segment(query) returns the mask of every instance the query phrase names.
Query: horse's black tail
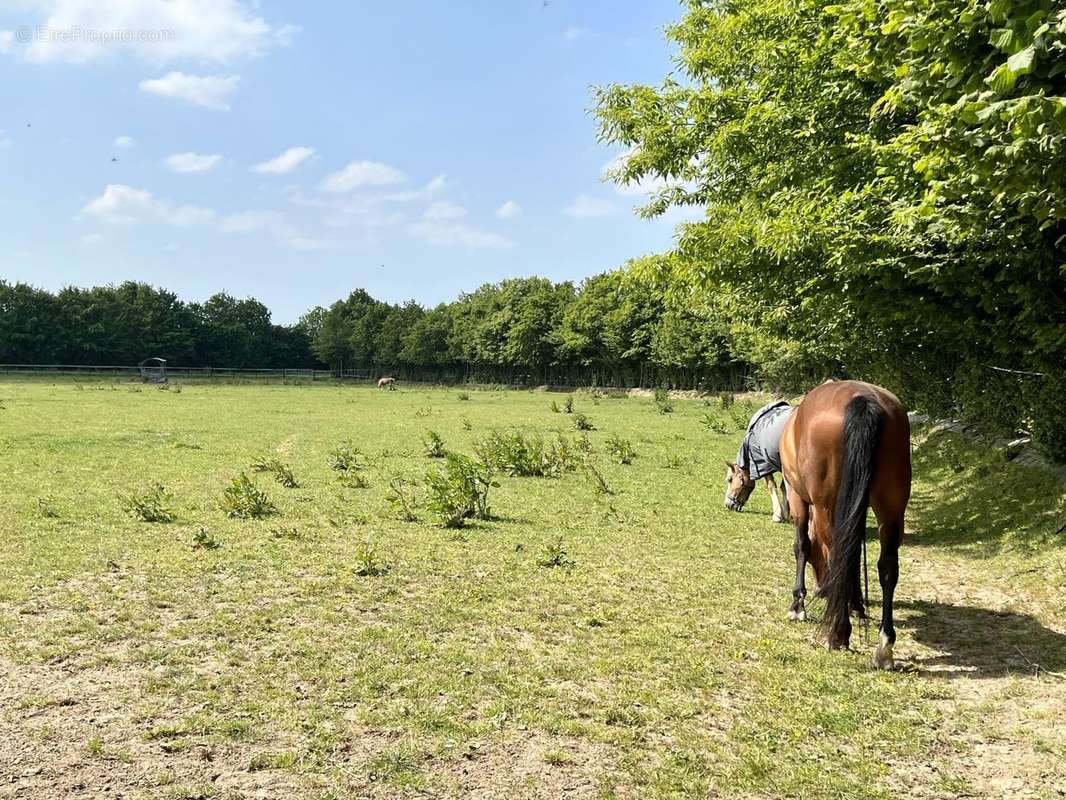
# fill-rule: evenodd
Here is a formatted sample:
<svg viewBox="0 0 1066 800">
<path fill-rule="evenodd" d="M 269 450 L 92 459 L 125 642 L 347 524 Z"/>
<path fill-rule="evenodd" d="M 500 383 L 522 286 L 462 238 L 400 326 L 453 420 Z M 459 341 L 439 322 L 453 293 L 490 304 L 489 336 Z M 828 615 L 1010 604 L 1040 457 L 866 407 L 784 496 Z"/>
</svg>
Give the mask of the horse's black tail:
<svg viewBox="0 0 1066 800">
<path fill-rule="evenodd" d="M 832 547 L 825 595 L 827 604 L 823 624 L 827 630 L 830 646 L 839 646 L 847 643 L 851 628 L 849 616 L 852 605 L 858 599 L 860 560 L 865 533 L 870 487 L 875 471 L 878 448 L 887 413 L 872 396 L 857 395 L 847 405 L 844 416 L 841 473 L 833 522 Z"/>
</svg>

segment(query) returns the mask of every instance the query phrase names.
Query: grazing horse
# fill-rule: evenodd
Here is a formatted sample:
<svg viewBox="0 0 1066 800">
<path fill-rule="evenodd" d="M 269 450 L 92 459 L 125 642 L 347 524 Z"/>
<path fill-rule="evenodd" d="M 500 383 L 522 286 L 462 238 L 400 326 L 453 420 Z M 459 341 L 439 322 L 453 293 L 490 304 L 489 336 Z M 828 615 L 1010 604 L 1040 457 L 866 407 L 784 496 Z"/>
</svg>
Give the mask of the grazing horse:
<svg viewBox="0 0 1066 800">
<path fill-rule="evenodd" d="M 389 376 L 391 377 L 383 377 L 379 379 L 376 386 L 380 389 L 386 388 L 390 390 L 395 390 L 396 378 Z"/>
<path fill-rule="evenodd" d="M 796 577 L 789 617 L 795 620 L 805 619 L 805 569 L 809 560 L 827 604 L 823 622 L 830 650 L 848 646 L 852 629 L 850 613 L 866 618 L 860 585 L 860 567 L 866 535 L 867 508 L 871 505 L 877 520 L 880 545 L 878 571 L 882 593 L 882 615 L 874 661 L 876 668 L 891 669 L 896 635 L 893 623 L 893 598 L 899 574 L 898 550 L 903 534 L 904 514 L 910 495 L 912 474 L 908 417 L 896 396 L 881 387 L 858 381 L 830 381 L 810 391 L 788 421 L 780 441 L 781 458 L 795 530 Z"/>
<path fill-rule="evenodd" d="M 735 462 L 727 462 L 725 506 L 728 510 L 740 512 L 755 488 L 757 480 L 764 479 L 771 496 L 773 522 L 787 522 L 789 518 L 787 495 L 783 501 L 773 475 L 781 470 L 779 442 L 785 425 L 794 408 L 784 401 L 777 401 L 762 407 L 751 417 Z M 787 485 L 782 488 L 787 494 Z"/>
</svg>

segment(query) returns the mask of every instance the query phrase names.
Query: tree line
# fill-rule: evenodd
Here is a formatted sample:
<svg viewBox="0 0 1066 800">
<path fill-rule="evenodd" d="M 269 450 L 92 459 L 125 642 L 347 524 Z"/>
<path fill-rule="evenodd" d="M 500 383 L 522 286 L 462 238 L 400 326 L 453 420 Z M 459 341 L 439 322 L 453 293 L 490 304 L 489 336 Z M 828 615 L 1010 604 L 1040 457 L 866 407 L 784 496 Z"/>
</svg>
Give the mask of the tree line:
<svg viewBox="0 0 1066 800">
<path fill-rule="evenodd" d="M 54 293 L 22 283 L 13 284 L 0 280 L 0 364 L 126 365 L 136 364 L 146 357 L 164 357 L 173 365 L 251 368 L 304 368 L 319 365 L 310 347 L 309 331 L 303 323 L 290 326 L 273 325 L 268 307 L 255 299 L 236 299 L 222 292 L 201 303 L 186 303 L 170 291 L 135 282 L 92 288 L 68 287 Z"/>
<path fill-rule="evenodd" d="M 494 383 L 741 388 L 750 365 L 732 356 L 726 323 L 709 304 L 672 298 L 655 285 L 630 279 L 629 268 L 587 278 L 579 285 L 540 278 L 517 278 L 483 286 L 450 302 L 426 309 L 412 300 L 402 304 L 383 303 L 360 289 L 327 308 L 313 308 L 291 327 L 272 324 L 269 310 L 259 301 L 218 294 L 203 303 L 185 303 L 167 290 L 132 282 L 88 289 L 68 287 L 55 294 L 23 284 L 0 283 L 0 363 L 133 364 L 150 355 L 166 358 L 171 365 L 252 368 L 311 367 L 328 368 L 338 375 L 379 375 L 387 372 L 409 380 Z"/>
</svg>

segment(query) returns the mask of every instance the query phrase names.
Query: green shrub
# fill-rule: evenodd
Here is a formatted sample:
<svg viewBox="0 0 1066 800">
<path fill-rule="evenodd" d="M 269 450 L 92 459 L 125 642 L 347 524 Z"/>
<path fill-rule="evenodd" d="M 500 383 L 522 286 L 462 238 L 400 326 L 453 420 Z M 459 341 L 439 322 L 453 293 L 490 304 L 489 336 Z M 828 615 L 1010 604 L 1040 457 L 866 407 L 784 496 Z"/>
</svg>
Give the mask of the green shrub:
<svg viewBox="0 0 1066 800">
<path fill-rule="evenodd" d="M 428 430 L 423 438 L 424 451 L 426 456 L 430 458 L 443 458 L 446 454 L 442 437 L 436 431 Z"/>
<path fill-rule="evenodd" d="M 560 413 L 561 410 L 557 402 L 553 399 L 549 406 L 551 413 Z"/>
<path fill-rule="evenodd" d="M 576 468 L 579 460 L 571 443 L 562 436 L 551 442 L 546 442 L 541 436 L 527 437 L 517 431 L 502 433 L 495 431 L 475 445 L 475 451 L 480 461 L 492 469 L 514 476 L 557 477 Z"/>
<path fill-rule="evenodd" d="M 490 467 L 461 454 L 449 453 L 443 469 L 430 471 L 425 478 L 430 494 L 428 506 L 438 523 L 445 527 L 462 527 L 470 518 L 489 519 L 488 494 L 489 488 L 500 485 L 492 481 Z"/>
<path fill-rule="evenodd" d="M 568 395 L 564 403 L 563 408 L 563 412 L 568 414 L 573 413 L 574 407 L 574 399 L 572 395 Z"/>
<path fill-rule="evenodd" d="M 574 423 L 576 428 L 581 431 L 591 431 L 596 429 L 590 419 L 584 413 L 577 413 L 574 418 Z"/>
<path fill-rule="evenodd" d="M 459 401 L 469 401 L 471 398 L 469 392 L 460 392 L 457 396 Z"/>
<path fill-rule="evenodd" d="M 635 451 L 630 440 L 616 435 L 612 435 L 607 439 L 606 444 L 607 451 L 619 464 L 626 465 L 631 464 L 636 455 Z"/>
<path fill-rule="evenodd" d="M 702 422 L 706 428 L 713 433 L 718 434 L 728 434 L 730 429 L 728 425 L 716 416 L 710 413 L 703 413 Z"/>
<path fill-rule="evenodd" d="M 669 392 L 664 388 L 660 387 L 655 389 L 654 401 L 657 411 L 661 414 L 665 414 L 672 413 L 674 409 L 673 401 L 670 397 Z"/>
<path fill-rule="evenodd" d="M 242 472 L 234 478 L 224 492 L 221 503 L 222 507 L 230 517 L 245 519 L 263 518 L 277 513 L 277 508 L 270 500 L 265 491 L 260 488 L 250 479 L 246 473 Z"/>
<path fill-rule="evenodd" d="M 175 519 L 175 514 L 169 506 L 169 502 L 171 495 L 168 489 L 160 484 L 153 484 L 141 494 L 128 496 L 124 502 L 124 509 L 130 514 L 146 522 L 155 523 L 169 523 Z"/>
</svg>

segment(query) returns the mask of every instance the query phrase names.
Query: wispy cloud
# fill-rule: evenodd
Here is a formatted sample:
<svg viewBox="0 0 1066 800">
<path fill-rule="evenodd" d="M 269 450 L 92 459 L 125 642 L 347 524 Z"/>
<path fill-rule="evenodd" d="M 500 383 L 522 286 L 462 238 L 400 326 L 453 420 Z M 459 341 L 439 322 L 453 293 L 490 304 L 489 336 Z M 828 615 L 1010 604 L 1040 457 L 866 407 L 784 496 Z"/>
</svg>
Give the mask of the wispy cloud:
<svg viewBox="0 0 1066 800">
<path fill-rule="evenodd" d="M 201 107 L 213 110 L 226 111 L 230 109 L 229 100 L 239 89 L 240 77 L 235 75 L 223 76 L 196 76 L 177 71 L 173 71 L 161 78 L 144 80 L 139 83 L 139 88 L 145 92 L 168 98 L 182 100 Z"/>
<path fill-rule="evenodd" d="M 289 174 L 315 154 L 314 148 L 302 146 L 290 148 L 273 159 L 252 166 L 254 172 L 265 174 Z"/>
<path fill-rule="evenodd" d="M 389 165 L 379 162 L 363 160 L 351 162 L 342 169 L 325 177 L 320 184 L 320 188 L 324 191 L 337 194 L 350 192 L 356 189 L 367 187 L 378 187 L 398 184 L 403 182 L 407 179 L 403 172 Z"/>
<path fill-rule="evenodd" d="M 274 48 L 288 45 L 298 30 L 295 26 L 268 22 L 258 12 L 259 2 L 240 0 L 21 0 L 22 7 L 40 14 L 31 27 L 61 32 L 79 31 L 80 35 L 36 37 L 24 48 L 25 59 L 36 62 L 84 63 L 118 54 L 126 54 L 155 65 L 173 62 L 225 63 L 233 60 L 260 56 Z M 138 35 L 129 38 L 103 35 L 115 31 L 135 31 Z"/>
<path fill-rule="evenodd" d="M 563 38 L 568 41 L 575 41 L 583 37 L 587 34 L 587 30 L 574 26 L 568 26 L 563 33 Z"/>
<path fill-rule="evenodd" d="M 608 201 L 586 195 L 579 195 L 563 210 L 567 215 L 576 219 L 586 219 L 601 218 L 613 215 L 617 210 L 615 206 Z"/>
<path fill-rule="evenodd" d="M 443 220 L 458 219 L 466 216 L 467 212 L 466 208 L 457 204 L 446 201 L 439 201 L 431 204 L 424 213 L 425 218 L 431 220 Z"/>
<path fill-rule="evenodd" d="M 82 213 L 111 224 L 131 224 L 139 222 L 156 222 L 179 227 L 186 227 L 211 221 L 216 214 L 212 209 L 191 205 L 177 205 L 154 197 L 151 192 L 121 184 L 108 184 L 101 195 L 90 202 L 82 209 Z"/>
<path fill-rule="evenodd" d="M 127 135 L 123 135 L 115 138 L 112 143 L 114 147 L 126 149 L 134 147 L 136 143 L 135 139 Z"/>
<path fill-rule="evenodd" d="M 521 206 L 513 200 L 508 199 L 495 212 L 496 216 L 501 219 L 512 219 L 520 215 L 522 211 Z"/>
<path fill-rule="evenodd" d="M 210 171 L 222 162 L 222 155 L 218 154 L 203 155 L 192 152 L 172 154 L 165 159 L 165 163 L 170 170 L 177 173 L 197 173 Z"/>
<path fill-rule="evenodd" d="M 228 233 L 249 233 L 272 230 L 277 231 L 286 229 L 284 215 L 275 211 L 267 211 L 249 210 L 228 215 L 222 218 L 219 223 L 219 230 Z"/>
<path fill-rule="evenodd" d="M 4 148 L 12 146 L 12 141 L 7 135 L 5 130 L 0 129 L 0 148 Z"/>
<path fill-rule="evenodd" d="M 448 247 L 461 247 L 471 249 L 506 249 L 512 247 L 514 243 L 507 237 L 477 228 L 460 221 L 450 220 L 426 220 L 412 224 L 409 229 L 412 235 L 435 246 Z"/>
</svg>

